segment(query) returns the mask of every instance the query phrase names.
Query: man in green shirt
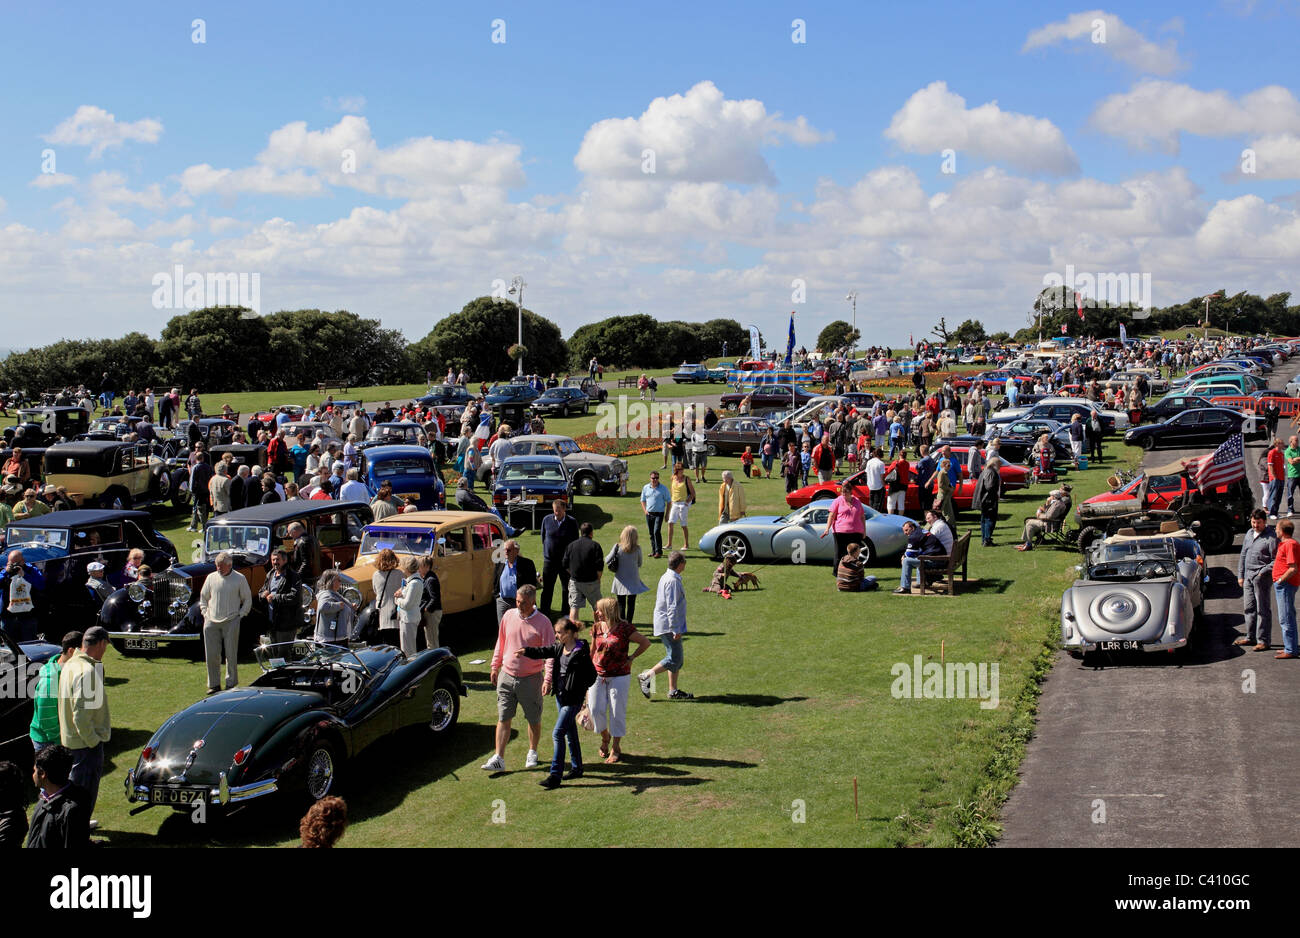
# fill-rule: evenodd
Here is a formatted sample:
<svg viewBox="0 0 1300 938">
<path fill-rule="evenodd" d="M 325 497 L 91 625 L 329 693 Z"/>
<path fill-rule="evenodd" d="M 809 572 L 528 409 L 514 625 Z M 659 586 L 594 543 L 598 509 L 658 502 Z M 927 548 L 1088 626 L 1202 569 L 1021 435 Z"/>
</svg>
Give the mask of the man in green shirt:
<svg viewBox="0 0 1300 938">
<path fill-rule="evenodd" d="M 1289 438 L 1287 447 L 1284 451 L 1288 516 L 1294 515 L 1294 495 L 1296 488 L 1300 486 L 1300 438 L 1294 435 Z"/>
<path fill-rule="evenodd" d="M 30 727 L 30 736 L 36 752 L 48 746 L 60 744 L 59 699 L 59 684 L 62 667 L 82 644 L 83 633 L 79 630 L 66 633 L 61 642 L 61 654 L 48 660 L 40 671 L 34 698 L 34 715 Z"/>
</svg>

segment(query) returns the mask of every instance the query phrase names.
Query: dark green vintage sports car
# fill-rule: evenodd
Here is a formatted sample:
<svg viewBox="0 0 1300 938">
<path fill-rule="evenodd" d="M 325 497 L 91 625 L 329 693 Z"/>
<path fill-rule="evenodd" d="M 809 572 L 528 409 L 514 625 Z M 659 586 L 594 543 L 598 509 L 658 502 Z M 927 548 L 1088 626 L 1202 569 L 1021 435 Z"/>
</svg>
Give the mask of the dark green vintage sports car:
<svg viewBox="0 0 1300 938">
<path fill-rule="evenodd" d="M 345 763 L 370 744 L 406 727 L 426 726 L 436 739 L 450 734 L 458 720 L 460 699 L 466 692 L 458 659 L 447 648 L 427 649 L 410 658 L 391 645 L 351 648 L 308 641 L 259 646 L 255 651 L 263 672 L 251 685 L 212 695 L 172 716 L 151 738 L 124 782 L 129 802 L 142 803 L 136 812 L 157 804 L 192 811 L 200 801 L 214 808 L 238 805 L 279 791 L 318 800 L 338 791 Z"/>
</svg>

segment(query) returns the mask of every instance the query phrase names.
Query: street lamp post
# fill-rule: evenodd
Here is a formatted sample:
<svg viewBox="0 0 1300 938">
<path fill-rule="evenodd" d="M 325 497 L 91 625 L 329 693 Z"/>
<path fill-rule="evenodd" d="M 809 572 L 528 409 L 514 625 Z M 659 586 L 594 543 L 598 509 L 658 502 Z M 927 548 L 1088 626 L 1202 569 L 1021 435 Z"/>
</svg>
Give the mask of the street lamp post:
<svg viewBox="0 0 1300 938">
<path fill-rule="evenodd" d="M 511 282 L 511 286 L 508 292 L 516 298 L 518 321 L 517 345 L 522 346 L 522 302 L 523 290 L 526 284 L 522 277 L 514 276 Z M 523 355 L 517 358 L 517 376 L 523 376 Z"/>
<path fill-rule="evenodd" d="M 852 291 L 844 298 L 851 303 L 852 313 L 852 330 L 856 334 L 856 300 L 858 296 L 857 291 Z M 856 347 L 856 337 L 851 345 L 851 349 Z"/>
</svg>

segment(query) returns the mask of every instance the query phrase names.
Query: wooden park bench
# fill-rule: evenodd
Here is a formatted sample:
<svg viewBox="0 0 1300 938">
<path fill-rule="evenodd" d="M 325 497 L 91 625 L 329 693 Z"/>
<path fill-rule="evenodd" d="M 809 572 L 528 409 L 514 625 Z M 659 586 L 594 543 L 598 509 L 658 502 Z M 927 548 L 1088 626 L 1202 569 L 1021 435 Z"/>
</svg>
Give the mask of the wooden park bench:
<svg viewBox="0 0 1300 938">
<path fill-rule="evenodd" d="M 923 596 L 932 583 L 942 584 L 946 577 L 946 594 L 951 596 L 956 594 L 955 575 L 960 566 L 961 582 L 967 582 L 967 554 L 971 535 L 969 531 L 955 541 L 950 555 L 929 556 L 925 558 L 930 564 L 942 562 L 943 566 L 931 566 L 924 562 L 918 569 L 920 592 Z"/>
<path fill-rule="evenodd" d="M 617 385 L 617 389 L 638 388 L 639 376 L 626 376 L 618 379 Z"/>
<path fill-rule="evenodd" d="M 333 388 L 345 393 L 349 390 L 348 382 L 339 380 L 331 381 L 317 382 L 316 387 L 318 394 L 324 395 Z"/>
</svg>

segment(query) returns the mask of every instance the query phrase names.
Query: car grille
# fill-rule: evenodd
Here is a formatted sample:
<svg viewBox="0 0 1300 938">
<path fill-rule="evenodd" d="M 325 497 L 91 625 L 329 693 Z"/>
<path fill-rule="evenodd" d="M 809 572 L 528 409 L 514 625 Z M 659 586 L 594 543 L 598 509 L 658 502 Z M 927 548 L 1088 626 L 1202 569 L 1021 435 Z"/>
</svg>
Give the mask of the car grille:
<svg viewBox="0 0 1300 938">
<path fill-rule="evenodd" d="M 191 597 L 191 589 L 190 578 L 182 574 L 169 571 L 165 571 L 153 577 L 153 600 L 155 609 L 165 614 L 167 609 L 173 601 L 188 602 Z"/>
</svg>

